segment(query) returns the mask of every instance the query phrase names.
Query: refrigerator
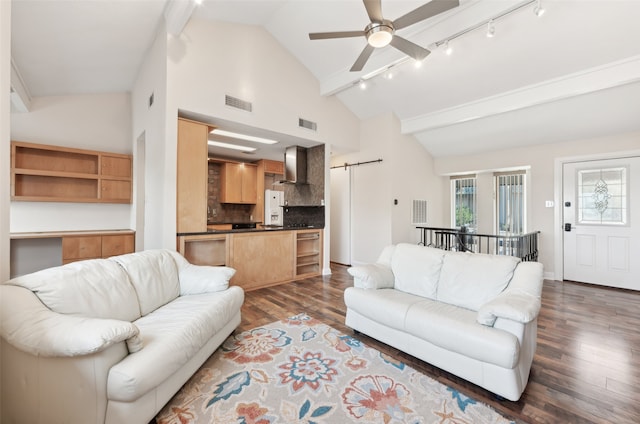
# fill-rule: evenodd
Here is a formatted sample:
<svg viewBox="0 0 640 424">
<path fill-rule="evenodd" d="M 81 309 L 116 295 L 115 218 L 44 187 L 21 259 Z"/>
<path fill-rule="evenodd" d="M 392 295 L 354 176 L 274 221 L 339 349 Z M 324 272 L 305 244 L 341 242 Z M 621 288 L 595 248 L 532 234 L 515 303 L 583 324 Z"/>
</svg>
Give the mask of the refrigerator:
<svg viewBox="0 0 640 424">
<path fill-rule="evenodd" d="M 274 225 L 283 226 L 283 209 L 282 207 L 284 203 L 284 192 L 280 191 L 273 190 L 265 189 L 264 225 Z"/>
</svg>

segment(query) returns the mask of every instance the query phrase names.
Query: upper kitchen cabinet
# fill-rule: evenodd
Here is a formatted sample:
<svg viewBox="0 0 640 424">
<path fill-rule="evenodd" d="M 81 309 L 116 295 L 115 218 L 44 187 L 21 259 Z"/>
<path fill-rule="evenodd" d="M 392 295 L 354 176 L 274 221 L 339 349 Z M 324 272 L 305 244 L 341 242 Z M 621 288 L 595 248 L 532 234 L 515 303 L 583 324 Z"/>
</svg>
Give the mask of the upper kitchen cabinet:
<svg viewBox="0 0 640 424">
<path fill-rule="evenodd" d="M 200 122 L 179 118 L 178 123 L 177 174 L 177 233 L 202 232 L 207 231 L 207 164 L 208 156 L 207 143 L 210 126 Z"/>
<path fill-rule="evenodd" d="M 257 204 L 257 165 L 246 163 L 224 162 L 221 168 L 221 180 L 220 203 L 246 204 Z"/>
<path fill-rule="evenodd" d="M 128 155 L 13 141 L 11 145 L 11 199 L 15 201 L 70 202 L 114 203 L 132 203 L 132 156 Z"/>
</svg>

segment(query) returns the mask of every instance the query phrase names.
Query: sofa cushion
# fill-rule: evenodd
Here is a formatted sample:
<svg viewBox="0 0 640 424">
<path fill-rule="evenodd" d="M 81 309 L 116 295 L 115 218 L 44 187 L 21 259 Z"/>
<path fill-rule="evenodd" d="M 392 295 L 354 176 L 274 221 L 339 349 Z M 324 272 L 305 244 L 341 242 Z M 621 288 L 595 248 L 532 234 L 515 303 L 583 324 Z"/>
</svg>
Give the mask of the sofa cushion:
<svg viewBox="0 0 640 424">
<path fill-rule="evenodd" d="M 114 257 L 109 259 L 121 265 L 127 273 L 130 281 L 136 291 L 140 306 L 140 312 L 142 316 L 146 315 L 163 305 L 178 297 L 180 290 L 177 265 L 169 250 L 148 250 Z"/>
<path fill-rule="evenodd" d="M 391 266 L 395 279 L 394 288 L 401 291 L 412 294 L 436 300 L 438 283 L 444 254 L 445 251 L 429 247 L 401 243 L 396 246 L 391 262 Z"/>
<path fill-rule="evenodd" d="M 182 296 L 135 321 L 144 342 L 144 348 L 137 352 L 129 355 L 110 369 L 108 379 L 107 395 L 110 400 L 129 402 L 134 401 L 160 384 L 184 365 L 201 349 L 204 344 L 227 324 L 239 311 L 244 299 L 244 293 L 240 287 L 233 286 L 224 291 L 190 296 Z"/>
<path fill-rule="evenodd" d="M 509 283 L 516 267 L 520 261 L 518 257 L 456 252 L 448 252 L 444 257 L 437 293 L 437 300 L 476 311 L 483 305 L 493 299 L 505 289 Z"/>
<path fill-rule="evenodd" d="M 354 287 L 350 287 L 345 290 L 344 297 L 347 308 L 354 310 L 364 317 L 398 330 L 404 330 L 406 316 L 407 312 L 412 304 L 422 301 L 423 298 L 397 290 L 391 289 L 369 290 Z"/>
<path fill-rule="evenodd" d="M 24 287 L 36 294 L 42 303 L 54 312 L 84 317 L 113 319 L 127 321 L 133 321 L 141 316 L 136 291 L 129 281 L 126 272 L 114 262 L 103 259 L 92 259 L 43 270 L 12 279 L 7 284 Z"/>
<path fill-rule="evenodd" d="M 391 268 L 377 263 L 375 264 L 367 264 L 349 268 L 348 273 L 354 277 L 354 286 L 359 288 L 368 289 L 394 288 L 394 277 Z"/>
<path fill-rule="evenodd" d="M 504 368 L 511 369 L 516 365 L 519 357 L 519 343 L 517 337 L 509 332 L 482 325 L 476 322 L 476 313 L 472 311 L 437 301 L 425 300 L 411 306 L 407 312 L 405 331 L 410 334 L 442 348 L 484 362 L 490 363 Z"/>
<path fill-rule="evenodd" d="M 229 287 L 229 281 L 237 271 L 232 268 L 224 266 L 205 266 L 188 264 L 180 268 L 179 273 L 180 295 L 186 295 L 199 294 L 225 290 Z"/>
</svg>

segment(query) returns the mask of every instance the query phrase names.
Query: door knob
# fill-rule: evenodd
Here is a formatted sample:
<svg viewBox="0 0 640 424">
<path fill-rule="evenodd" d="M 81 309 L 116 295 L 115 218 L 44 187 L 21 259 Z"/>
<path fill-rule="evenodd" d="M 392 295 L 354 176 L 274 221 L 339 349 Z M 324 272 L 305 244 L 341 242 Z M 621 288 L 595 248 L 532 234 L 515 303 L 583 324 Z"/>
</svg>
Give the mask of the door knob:
<svg viewBox="0 0 640 424">
<path fill-rule="evenodd" d="M 564 225 L 564 229 L 566 232 L 570 232 L 572 227 L 572 224 L 570 223 L 565 223 Z"/>
</svg>

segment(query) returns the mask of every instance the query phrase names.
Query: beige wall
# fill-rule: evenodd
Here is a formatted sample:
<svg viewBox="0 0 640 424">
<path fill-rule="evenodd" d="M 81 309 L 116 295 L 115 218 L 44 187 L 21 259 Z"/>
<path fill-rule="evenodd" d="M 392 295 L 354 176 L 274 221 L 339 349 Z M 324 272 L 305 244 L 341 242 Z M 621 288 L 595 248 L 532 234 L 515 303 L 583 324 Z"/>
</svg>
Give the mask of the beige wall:
<svg viewBox="0 0 640 424">
<path fill-rule="evenodd" d="M 435 159 L 435 172 L 439 175 L 447 175 L 517 167 L 530 167 L 528 218 L 528 231 L 541 231 L 539 238 L 540 260 L 544 265 L 546 278 L 553 278 L 555 274 L 555 219 L 560 210 L 559 194 L 556 193 L 554 168 L 556 160 L 563 158 L 634 151 L 640 150 L 640 133 L 630 133 L 591 139 L 504 150 L 476 155 L 460 156 Z M 446 216 L 450 216 L 450 196 L 445 196 L 443 204 Z M 544 203 L 548 200 L 555 201 L 555 208 L 546 208 Z M 448 180 L 444 184 L 448 187 Z M 483 206 L 483 211 L 487 208 Z"/>
</svg>

